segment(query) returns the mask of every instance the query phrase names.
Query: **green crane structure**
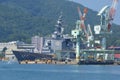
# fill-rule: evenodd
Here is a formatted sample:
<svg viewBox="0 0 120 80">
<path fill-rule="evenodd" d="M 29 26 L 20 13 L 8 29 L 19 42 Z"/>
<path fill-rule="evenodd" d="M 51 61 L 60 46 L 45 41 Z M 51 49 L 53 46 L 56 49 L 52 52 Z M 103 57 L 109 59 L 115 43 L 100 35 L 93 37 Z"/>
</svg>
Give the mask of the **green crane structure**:
<svg viewBox="0 0 120 80">
<path fill-rule="evenodd" d="M 114 18 L 115 14 L 118 1 L 119 0 L 113 0 L 113 2 L 111 6 L 112 7 L 105 5 L 107 6 L 105 6 L 99 11 L 98 16 L 100 16 L 100 25 L 96 25 L 94 28 L 95 34 L 100 35 L 102 35 L 102 40 L 98 42 L 101 44 L 101 48 L 104 49 L 106 49 L 106 37 L 107 35 L 112 33 L 111 26 L 112 26 L 112 22 Z"/>
<path fill-rule="evenodd" d="M 84 9 L 84 12 L 82 16 L 82 14 L 79 7 L 78 6 L 78 11 L 80 19 L 81 20 L 77 20 L 76 25 L 76 29 L 72 30 L 72 33 L 71 33 L 75 40 L 76 44 L 76 60 L 79 64 L 80 58 L 80 52 L 81 54 L 80 49 L 80 41 L 84 39 L 85 36 L 87 40 L 88 36 L 84 22 L 87 11 L 87 8 Z"/>
</svg>

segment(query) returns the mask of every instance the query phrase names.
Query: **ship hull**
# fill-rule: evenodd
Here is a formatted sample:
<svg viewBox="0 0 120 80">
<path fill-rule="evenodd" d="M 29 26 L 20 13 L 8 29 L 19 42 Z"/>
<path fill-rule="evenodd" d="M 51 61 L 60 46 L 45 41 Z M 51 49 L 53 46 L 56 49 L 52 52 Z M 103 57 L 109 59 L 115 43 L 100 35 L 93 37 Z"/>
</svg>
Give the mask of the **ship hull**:
<svg viewBox="0 0 120 80">
<path fill-rule="evenodd" d="M 114 64 L 114 61 L 107 61 L 103 62 L 95 61 L 81 61 L 77 64 L 82 65 L 110 65 Z"/>
<path fill-rule="evenodd" d="M 13 51 L 13 53 L 16 57 L 18 61 L 19 62 L 28 60 L 26 61 L 34 61 L 40 59 L 38 60 L 43 59 L 52 59 L 52 55 L 45 54 L 37 53 L 28 52 L 20 51 Z"/>
<path fill-rule="evenodd" d="M 29 61 L 31 62 L 32 61 L 36 62 L 36 60 L 40 60 L 44 61 L 49 60 L 53 60 L 54 63 L 53 55 L 45 54 L 35 53 L 20 51 L 13 51 L 13 53 L 16 57 L 19 63 L 26 61 L 24 62 Z M 112 60 L 102 61 L 98 61 L 92 60 L 94 61 L 90 60 L 83 60 L 85 61 L 80 61 L 77 63 L 75 64 L 82 65 L 110 65 L 114 64 L 114 61 Z M 60 60 L 56 61 L 59 62 L 59 61 Z M 71 62 L 71 64 L 72 64 L 72 63 Z"/>
</svg>

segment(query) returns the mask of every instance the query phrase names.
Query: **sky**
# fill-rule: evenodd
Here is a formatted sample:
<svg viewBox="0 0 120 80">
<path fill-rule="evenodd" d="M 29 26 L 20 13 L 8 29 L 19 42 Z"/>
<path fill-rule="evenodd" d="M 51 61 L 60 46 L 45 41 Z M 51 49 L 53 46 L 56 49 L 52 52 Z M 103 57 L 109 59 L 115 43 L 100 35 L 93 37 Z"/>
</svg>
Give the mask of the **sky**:
<svg viewBox="0 0 120 80">
<path fill-rule="evenodd" d="M 70 0 L 76 2 L 77 2 L 83 5 L 84 5 L 84 6 L 96 11 L 100 11 L 102 7 L 105 7 L 103 6 L 107 5 L 111 6 L 113 0 Z M 117 7 L 116 14 L 115 12 L 115 17 L 113 21 L 115 23 L 120 25 L 120 0 L 119 1 Z"/>
</svg>

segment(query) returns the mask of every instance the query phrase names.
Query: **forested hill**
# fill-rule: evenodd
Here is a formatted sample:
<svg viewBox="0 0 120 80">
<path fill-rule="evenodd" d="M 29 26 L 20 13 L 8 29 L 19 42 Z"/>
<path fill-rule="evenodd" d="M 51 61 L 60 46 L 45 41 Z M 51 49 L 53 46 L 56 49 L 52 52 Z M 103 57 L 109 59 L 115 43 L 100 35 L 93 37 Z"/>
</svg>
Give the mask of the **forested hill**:
<svg viewBox="0 0 120 80">
<path fill-rule="evenodd" d="M 77 19 L 79 19 L 78 13 L 77 10 L 77 6 L 81 6 L 80 7 L 82 11 L 84 7 L 81 5 L 77 3 L 72 2 L 67 0 L 0 0 L 0 41 L 5 41 L 20 40 L 29 42 L 31 37 L 34 35 L 38 35 L 37 34 L 45 36 L 51 34 L 54 30 L 54 29 L 56 22 L 57 19 L 60 14 L 61 10 L 63 12 L 63 16 L 65 27 L 65 33 L 70 33 L 73 28 L 75 27 L 75 23 Z M 88 23 L 92 25 L 92 26 L 99 23 L 99 20 L 97 16 L 96 17 L 97 12 L 90 10 L 88 10 L 88 13 L 86 18 L 86 22 L 88 25 Z M 113 33 L 116 28 L 118 29 L 116 30 L 120 30 L 119 27 L 115 26 L 114 27 Z M 114 34 L 116 38 L 120 33 L 116 32 Z"/>
</svg>

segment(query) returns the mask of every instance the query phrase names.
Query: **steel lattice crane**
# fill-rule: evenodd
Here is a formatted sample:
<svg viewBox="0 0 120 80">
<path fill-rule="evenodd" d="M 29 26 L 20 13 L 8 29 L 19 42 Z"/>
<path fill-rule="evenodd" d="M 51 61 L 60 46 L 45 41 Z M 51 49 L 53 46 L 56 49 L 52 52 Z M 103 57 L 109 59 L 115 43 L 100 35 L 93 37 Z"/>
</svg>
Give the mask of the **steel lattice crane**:
<svg viewBox="0 0 120 80">
<path fill-rule="evenodd" d="M 111 7 L 106 5 L 107 6 L 105 6 L 99 11 L 98 16 L 101 16 L 101 29 L 102 29 L 107 32 L 110 32 L 111 27 L 113 19 L 114 19 L 115 14 L 117 7 L 118 0 L 113 0 Z"/>
<path fill-rule="evenodd" d="M 88 11 L 87 7 L 86 9 L 85 7 L 83 13 L 84 11 L 83 15 L 81 11 L 79 6 L 78 8 L 78 13 L 80 18 L 81 24 L 80 23 L 80 28 L 84 30 L 84 32 L 86 39 L 88 39 L 88 35 L 86 29 L 86 27 L 84 23 L 86 16 L 86 15 Z"/>
<path fill-rule="evenodd" d="M 80 41 L 84 38 L 82 37 L 86 37 L 87 40 L 88 38 L 88 36 L 84 22 L 86 16 L 87 10 L 87 8 L 84 9 L 84 12 L 82 16 L 82 14 L 79 7 L 78 6 L 78 11 L 80 19 L 81 20 L 77 20 L 76 25 L 76 29 L 72 30 L 72 33 L 71 33 L 73 36 L 76 42 L 76 61 L 79 62 L 80 60 Z"/>
<path fill-rule="evenodd" d="M 87 45 L 87 47 L 93 47 L 93 43 L 92 45 L 93 41 L 93 38 L 94 40 L 92 32 L 90 25 L 89 23 L 86 31 L 86 27 L 84 23 L 86 16 L 86 15 L 88 11 L 87 7 L 86 9 L 85 7 L 84 9 L 83 13 L 84 11 L 83 16 L 80 9 L 78 6 L 78 11 L 81 23 L 80 27 L 83 29 L 86 39 Z"/>
<path fill-rule="evenodd" d="M 98 16 L 102 17 L 101 18 L 100 21 L 101 21 L 100 25 L 96 25 L 94 28 L 95 34 L 101 34 L 103 38 L 102 39 L 101 43 L 102 45 L 102 49 L 106 49 L 106 36 L 112 32 L 111 29 L 113 18 L 114 20 L 115 13 L 117 9 L 116 10 L 117 6 L 118 0 L 113 0 L 112 5 L 110 6 L 105 6 L 99 11 Z"/>
<path fill-rule="evenodd" d="M 94 42 L 94 37 L 91 29 L 90 24 L 88 24 L 87 31 L 88 38 L 87 41 L 87 47 L 89 48 L 92 47 L 90 48 L 94 47 L 93 40 Z"/>
</svg>

